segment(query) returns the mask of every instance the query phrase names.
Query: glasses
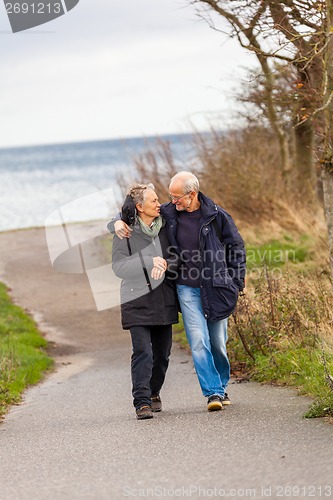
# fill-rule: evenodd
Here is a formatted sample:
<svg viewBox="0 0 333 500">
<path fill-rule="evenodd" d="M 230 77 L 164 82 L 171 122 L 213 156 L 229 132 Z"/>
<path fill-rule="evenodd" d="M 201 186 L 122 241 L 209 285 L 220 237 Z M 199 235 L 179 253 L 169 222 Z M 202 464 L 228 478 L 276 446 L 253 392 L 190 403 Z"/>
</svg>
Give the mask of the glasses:
<svg viewBox="0 0 333 500">
<path fill-rule="evenodd" d="M 175 197 L 170 194 L 169 193 L 169 197 L 172 202 L 176 202 L 176 203 L 181 199 L 190 193 L 188 192 L 183 195 L 179 197 Z"/>
</svg>

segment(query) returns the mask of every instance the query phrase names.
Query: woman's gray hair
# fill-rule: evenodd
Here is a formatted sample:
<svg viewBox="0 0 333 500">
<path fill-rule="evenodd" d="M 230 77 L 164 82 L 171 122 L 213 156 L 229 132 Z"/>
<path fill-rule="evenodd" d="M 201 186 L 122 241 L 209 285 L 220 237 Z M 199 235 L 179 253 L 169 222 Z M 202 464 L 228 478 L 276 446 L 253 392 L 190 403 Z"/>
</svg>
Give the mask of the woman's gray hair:
<svg viewBox="0 0 333 500">
<path fill-rule="evenodd" d="M 197 193 L 198 193 L 200 188 L 199 185 L 199 181 L 197 177 L 192 173 L 188 171 L 181 171 L 174 175 L 171 180 L 170 184 L 175 180 L 179 179 L 183 180 L 183 190 L 184 194 L 193 191 Z"/>
<path fill-rule="evenodd" d="M 146 195 L 147 190 L 150 190 L 155 191 L 155 187 L 152 183 L 146 184 L 141 184 L 137 183 L 132 185 L 129 189 L 128 193 L 132 198 L 135 205 L 138 204 L 142 205 L 144 202 Z"/>
</svg>

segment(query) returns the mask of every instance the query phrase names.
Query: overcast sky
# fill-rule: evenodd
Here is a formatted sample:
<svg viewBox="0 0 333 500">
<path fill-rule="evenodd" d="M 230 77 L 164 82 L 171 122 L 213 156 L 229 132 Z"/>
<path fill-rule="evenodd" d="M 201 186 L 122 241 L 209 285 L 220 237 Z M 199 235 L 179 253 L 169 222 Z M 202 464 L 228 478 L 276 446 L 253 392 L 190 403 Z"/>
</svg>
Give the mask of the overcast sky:
<svg viewBox="0 0 333 500">
<path fill-rule="evenodd" d="M 196 16 L 194 8 L 185 0 L 81 0 L 77 6 L 62 17 L 36 28 L 12 35 L 3 2 L 0 6 L 0 117 L 1 123 L 0 146 L 53 143 L 161 134 L 188 131 L 190 120 L 201 130 L 207 129 L 208 121 L 220 116 L 220 126 L 229 122 L 234 105 L 229 95 L 244 73 L 241 67 L 248 66 L 254 61 L 237 43 L 212 30 Z"/>
</svg>

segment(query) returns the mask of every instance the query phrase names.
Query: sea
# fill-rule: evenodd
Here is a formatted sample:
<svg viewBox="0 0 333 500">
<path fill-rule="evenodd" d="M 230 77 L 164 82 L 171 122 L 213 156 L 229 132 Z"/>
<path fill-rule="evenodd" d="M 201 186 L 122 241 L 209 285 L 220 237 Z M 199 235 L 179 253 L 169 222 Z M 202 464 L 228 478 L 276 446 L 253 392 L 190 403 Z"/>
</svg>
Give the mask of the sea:
<svg viewBox="0 0 333 500">
<path fill-rule="evenodd" d="M 106 140 L 36 146 L 4 148 L 0 149 L 0 231 L 32 227 L 42 227 L 58 220 L 61 213 L 61 223 L 108 219 L 118 210 L 122 194 L 118 181 L 120 175 L 130 183 L 138 179 L 134 159 L 150 149 L 154 150 L 160 141 L 169 142 L 176 165 L 184 170 L 194 157 L 193 135 L 189 134 L 176 134 L 156 137 Z M 158 168 L 164 169 L 163 161 Z M 57 214 L 56 218 L 51 214 Z"/>
</svg>

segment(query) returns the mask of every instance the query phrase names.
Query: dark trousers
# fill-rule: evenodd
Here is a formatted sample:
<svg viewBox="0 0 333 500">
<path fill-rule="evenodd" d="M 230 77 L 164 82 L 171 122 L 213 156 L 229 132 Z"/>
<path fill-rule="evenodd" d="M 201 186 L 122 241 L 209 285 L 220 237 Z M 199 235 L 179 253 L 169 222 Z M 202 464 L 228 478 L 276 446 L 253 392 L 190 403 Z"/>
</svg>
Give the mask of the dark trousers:
<svg viewBox="0 0 333 500">
<path fill-rule="evenodd" d="M 151 405 L 151 395 L 158 394 L 163 384 L 168 366 L 172 342 L 172 325 L 162 326 L 134 326 L 130 328 L 133 350 L 131 360 L 132 391 L 133 399 L 133 404 L 136 409 L 145 404 Z"/>
</svg>

